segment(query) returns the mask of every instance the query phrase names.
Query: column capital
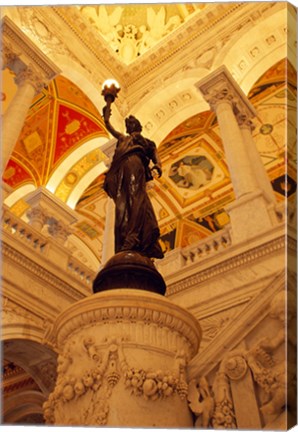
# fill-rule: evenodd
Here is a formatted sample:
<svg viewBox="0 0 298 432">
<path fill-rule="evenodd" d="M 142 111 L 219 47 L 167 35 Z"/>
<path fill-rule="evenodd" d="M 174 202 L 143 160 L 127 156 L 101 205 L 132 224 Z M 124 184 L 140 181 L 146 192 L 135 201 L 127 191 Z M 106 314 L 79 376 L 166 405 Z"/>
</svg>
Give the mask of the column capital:
<svg viewBox="0 0 298 432">
<path fill-rule="evenodd" d="M 249 129 L 252 133 L 255 128 L 255 126 L 253 122 L 247 117 L 248 116 L 239 112 L 237 113 L 235 113 L 236 119 L 240 128 L 243 129 Z"/>
<path fill-rule="evenodd" d="M 36 94 L 40 92 L 48 83 L 48 80 L 42 78 L 36 69 L 30 65 L 29 65 L 19 72 L 16 76 L 14 80 L 17 85 L 20 86 L 24 85 L 25 83 L 29 83 L 35 90 Z"/>
<path fill-rule="evenodd" d="M 44 224 L 46 220 L 47 216 L 47 214 L 45 211 L 42 207 L 33 207 L 35 208 L 30 208 L 27 212 L 27 216 L 30 221 L 31 222 L 37 219 L 37 220 L 42 222 L 42 224 Z"/>
<path fill-rule="evenodd" d="M 49 234 L 53 237 L 59 242 L 63 244 L 64 244 L 69 236 L 72 232 L 72 230 L 66 225 L 62 222 L 54 219 L 55 218 L 49 218 L 48 221 L 49 225 L 48 230 Z"/>
<path fill-rule="evenodd" d="M 232 76 L 226 67 L 222 66 L 195 84 L 197 88 L 202 94 L 204 98 L 210 105 L 212 110 L 216 111 L 218 105 L 223 102 L 229 102 L 233 108 L 234 114 L 240 113 L 250 119 L 256 116 L 256 112 L 252 104 L 248 101 L 247 97 Z"/>
<path fill-rule="evenodd" d="M 2 69 L 4 69 L 8 68 L 12 70 L 14 70 L 14 64 L 18 63 L 21 61 L 19 55 L 13 51 L 11 47 L 7 45 L 1 47 L 2 59 Z"/>
</svg>

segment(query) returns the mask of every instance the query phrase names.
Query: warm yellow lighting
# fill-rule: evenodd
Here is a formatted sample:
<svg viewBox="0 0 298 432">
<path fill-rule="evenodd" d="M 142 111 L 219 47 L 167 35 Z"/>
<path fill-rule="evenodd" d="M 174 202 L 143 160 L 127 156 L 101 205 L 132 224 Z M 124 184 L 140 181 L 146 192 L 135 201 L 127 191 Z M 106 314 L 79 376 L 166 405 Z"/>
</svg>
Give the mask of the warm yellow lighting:
<svg viewBox="0 0 298 432">
<path fill-rule="evenodd" d="M 105 87 L 109 88 L 113 86 L 114 86 L 118 89 L 120 89 L 120 86 L 118 82 L 114 79 L 108 79 L 103 83 L 102 88 L 103 90 Z"/>
<path fill-rule="evenodd" d="M 120 90 L 120 86 L 118 82 L 116 80 L 112 79 L 107 79 L 103 84 L 102 89 L 102 93 L 101 93 L 108 105 L 109 105 L 114 101 L 117 96 L 117 95 Z"/>
</svg>

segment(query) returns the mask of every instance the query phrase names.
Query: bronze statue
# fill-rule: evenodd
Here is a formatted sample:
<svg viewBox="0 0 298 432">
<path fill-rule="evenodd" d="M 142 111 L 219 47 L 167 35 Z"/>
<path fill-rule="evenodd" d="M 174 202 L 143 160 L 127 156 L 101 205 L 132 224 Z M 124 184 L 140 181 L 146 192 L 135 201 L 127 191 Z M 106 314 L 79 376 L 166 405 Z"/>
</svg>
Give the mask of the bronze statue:
<svg viewBox="0 0 298 432">
<path fill-rule="evenodd" d="M 115 252 L 125 251 L 129 250 L 137 252 L 150 258 L 163 258 L 163 253 L 158 240 L 160 234 L 157 222 L 152 205 L 146 191 L 146 183 L 154 178 L 152 173 L 155 169 L 159 177 L 163 174 L 155 143 L 141 135 L 142 128 L 141 124 L 134 116 L 130 116 L 125 120 L 127 136 L 115 130 L 110 123 L 111 110 L 109 101 L 103 109 L 103 116 L 105 124 L 108 130 L 118 141 L 111 165 L 105 176 L 104 189 L 108 195 L 112 198 L 115 203 L 116 210 L 115 225 Z M 154 165 L 150 168 L 151 160 Z"/>
</svg>

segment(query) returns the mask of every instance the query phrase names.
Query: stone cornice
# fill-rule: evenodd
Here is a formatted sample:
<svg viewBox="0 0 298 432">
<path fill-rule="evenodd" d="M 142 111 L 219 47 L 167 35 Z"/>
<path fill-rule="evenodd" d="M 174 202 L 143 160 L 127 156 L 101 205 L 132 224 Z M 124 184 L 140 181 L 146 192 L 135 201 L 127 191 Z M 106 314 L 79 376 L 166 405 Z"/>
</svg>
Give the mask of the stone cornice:
<svg viewBox="0 0 298 432">
<path fill-rule="evenodd" d="M 39 71 L 40 77 L 46 80 L 51 80 L 61 72 L 59 68 L 27 37 L 11 19 L 6 16 L 2 20 L 1 25 L 3 45 L 10 45 L 11 49 L 17 54 L 27 67 L 30 63 Z"/>
<path fill-rule="evenodd" d="M 30 272 L 31 275 L 40 279 L 43 283 L 47 283 L 65 295 L 70 299 L 74 301 L 77 301 L 83 298 L 90 293 L 86 290 L 85 294 L 84 294 L 67 283 L 53 273 L 47 270 L 43 267 L 22 254 L 4 242 L 2 242 L 2 253 L 4 259 L 9 259 L 16 265 L 20 266 L 24 269 Z"/>
<path fill-rule="evenodd" d="M 179 281 L 167 285 L 167 291 L 166 295 L 169 296 L 198 285 L 224 273 L 252 263 L 264 257 L 285 249 L 286 244 L 284 234 L 282 236 L 246 251 L 239 254 L 231 258 L 229 258 L 217 264 L 213 265 L 206 269 L 197 272 L 188 277 L 186 277 Z"/>
</svg>

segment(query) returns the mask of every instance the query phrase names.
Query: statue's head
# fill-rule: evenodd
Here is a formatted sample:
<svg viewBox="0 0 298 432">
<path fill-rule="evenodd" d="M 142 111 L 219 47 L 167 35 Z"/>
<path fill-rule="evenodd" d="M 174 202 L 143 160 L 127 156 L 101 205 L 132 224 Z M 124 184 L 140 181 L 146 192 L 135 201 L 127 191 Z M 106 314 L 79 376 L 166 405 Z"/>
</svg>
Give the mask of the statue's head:
<svg viewBox="0 0 298 432">
<path fill-rule="evenodd" d="M 131 134 L 133 132 L 141 132 L 142 130 L 142 126 L 140 122 L 133 116 L 131 115 L 125 119 L 126 129 L 127 133 Z"/>
</svg>

